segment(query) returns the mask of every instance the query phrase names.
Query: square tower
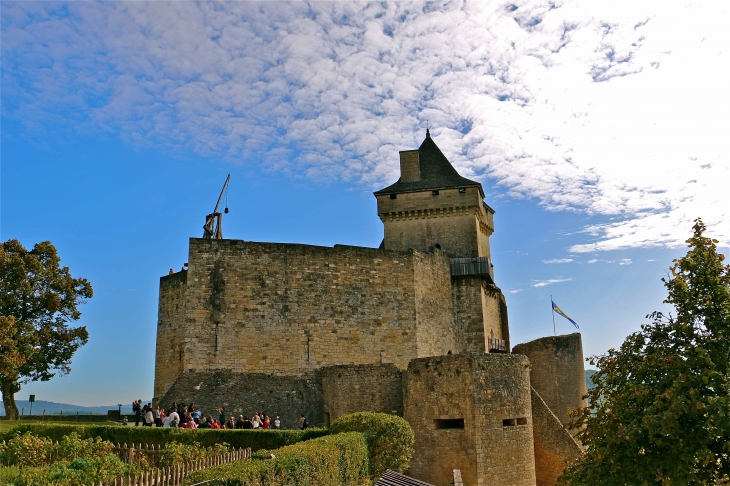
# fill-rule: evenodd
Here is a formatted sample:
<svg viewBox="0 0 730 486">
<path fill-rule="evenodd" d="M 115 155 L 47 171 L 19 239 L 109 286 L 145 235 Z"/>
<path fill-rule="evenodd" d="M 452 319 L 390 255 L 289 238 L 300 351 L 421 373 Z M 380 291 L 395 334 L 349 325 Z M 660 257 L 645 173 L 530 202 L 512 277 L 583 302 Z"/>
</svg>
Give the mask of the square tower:
<svg viewBox="0 0 730 486">
<path fill-rule="evenodd" d="M 481 183 L 461 177 L 435 143 L 427 130 L 426 138 L 418 149 L 400 152 L 401 177 L 396 183 L 376 192 L 379 217 L 384 224 L 383 249 L 403 251 L 412 248 L 426 253 L 437 248 L 446 252 L 450 258 L 486 258 L 488 262 L 490 255 L 489 238 L 493 231 L 493 210 L 483 201 L 484 195 Z"/>
</svg>

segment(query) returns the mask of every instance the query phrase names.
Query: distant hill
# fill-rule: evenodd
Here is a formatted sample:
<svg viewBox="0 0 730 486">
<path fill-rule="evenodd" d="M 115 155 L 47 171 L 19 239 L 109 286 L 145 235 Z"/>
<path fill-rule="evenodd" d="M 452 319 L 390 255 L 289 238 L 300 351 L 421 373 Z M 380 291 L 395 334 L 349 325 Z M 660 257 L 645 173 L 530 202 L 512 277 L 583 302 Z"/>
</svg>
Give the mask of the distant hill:
<svg viewBox="0 0 730 486">
<path fill-rule="evenodd" d="M 595 386 L 591 379 L 591 376 L 597 372 L 597 370 L 585 370 L 585 374 L 586 384 L 588 389 L 595 387 Z"/>
<path fill-rule="evenodd" d="M 42 415 L 44 408 L 47 415 L 57 415 L 63 413 L 64 415 L 69 414 L 96 414 L 106 415 L 108 410 L 118 410 L 118 405 L 96 406 L 83 406 L 52 402 L 48 401 L 35 401 L 32 408 L 33 415 Z M 30 402 L 26 400 L 16 400 L 17 408 L 27 416 L 30 412 Z M 130 403 L 122 406 L 122 414 L 132 414 L 131 400 Z M 5 411 L 2 402 L 0 402 L 0 416 L 5 416 Z"/>
</svg>

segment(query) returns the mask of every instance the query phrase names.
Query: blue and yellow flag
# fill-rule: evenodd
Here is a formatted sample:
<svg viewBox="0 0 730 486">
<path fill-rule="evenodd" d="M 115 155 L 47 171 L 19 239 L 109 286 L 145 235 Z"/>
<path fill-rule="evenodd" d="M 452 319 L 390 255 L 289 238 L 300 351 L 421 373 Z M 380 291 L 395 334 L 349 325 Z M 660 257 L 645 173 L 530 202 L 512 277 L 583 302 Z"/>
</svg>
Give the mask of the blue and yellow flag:
<svg viewBox="0 0 730 486">
<path fill-rule="evenodd" d="M 552 306 L 552 310 L 571 322 L 577 329 L 580 329 L 576 322 L 574 321 L 566 314 L 551 300 Z"/>
</svg>

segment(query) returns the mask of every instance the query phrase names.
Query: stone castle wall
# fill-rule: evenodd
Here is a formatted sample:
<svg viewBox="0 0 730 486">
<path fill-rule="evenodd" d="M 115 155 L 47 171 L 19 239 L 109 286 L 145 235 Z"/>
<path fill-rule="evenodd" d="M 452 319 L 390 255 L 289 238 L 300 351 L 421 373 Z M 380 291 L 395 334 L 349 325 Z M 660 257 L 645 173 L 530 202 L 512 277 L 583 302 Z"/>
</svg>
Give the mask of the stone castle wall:
<svg viewBox="0 0 730 486">
<path fill-rule="evenodd" d="M 412 426 L 416 435 L 415 452 L 409 470 L 413 477 L 438 486 L 452 484 L 451 470 L 460 468 L 464 484 L 506 486 L 535 485 L 535 475 L 528 362 L 525 357 L 501 354 L 475 354 L 437 357 L 418 359 L 411 362 L 404 378 L 404 416 Z"/>
<path fill-rule="evenodd" d="M 225 407 L 229 415 L 236 417 L 243 415 L 251 418 L 253 414 L 261 410 L 273 420 L 279 415 L 284 429 L 297 429 L 300 414 L 304 414 L 311 426 L 320 427 L 324 426 L 323 400 L 321 378 L 317 370 L 300 376 L 283 376 L 254 373 L 242 373 L 225 370 L 214 371 L 186 371 L 181 374 L 159 402 L 162 407 L 169 408 L 175 401 L 187 404 L 194 403 L 206 415 L 218 419 L 218 407 Z"/>
<path fill-rule="evenodd" d="M 187 279 L 187 271 L 183 271 L 160 278 L 160 288 L 158 314 L 158 324 L 156 348 L 154 397 L 161 397 L 183 370 L 184 363 L 183 358 L 186 331 L 185 310 L 185 298 Z"/>
<path fill-rule="evenodd" d="M 444 252 L 436 250 L 433 254 L 414 253 L 415 304 L 417 325 L 417 357 L 444 355 L 450 352 L 457 352 L 458 340 L 454 320 L 454 311 L 451 290 L 452 285 L 448 259 Z"/>
<path fill-rule="evenodd" d="M 480 485 L 526 486 L 535 484 L 535 473 L 531 400 L 529 377 L 529 361 L 522 356 L 503 354 L 488 354 L 475 356 L 473 369 L 475 426 L 482 432 L 477 435 L 477 473 Z"/>
<path fill-rule="evenodd" d="M 322 368 L 321 372 L 325 422 L 330 422 L 343 415 L 358 412 L 381 412 L 403 416 L 402 373 L 394 364 L 373 364 L 371 365 L 345 365 Z"/>
<path fill-rule="evenodd" d="M 441 250 L 426 254 L 414 251 L 397 252 L 349 246 L 323 247 L 290 244 L 256 243 L 233 240 L 191 239 L 185 284 L 179 285 L 176 276 L 164 277 L 161 285 L 155 396 L 162 396 L 182 370 L 225 369 L 238 372 L 295 375 L 338 364 L 392 363 L 403 370 L 412 358 L 456 352 L 457 341 L 450 288 L 451 282 L 448 257 Z"/>
<path fill-rule="evenodd" d="M 412 248 L 426 252 L 431 251 L 437 244 L 451 257 L 466 257 L 489 256 L 489 236 L 493 231 L 493 222 L 492 213 L 487 210 L 482 202 L 480 189 L 476 187 L 467 187 L 463 193 L 457 188 L 439 190 L 437 196 L 430 191 L 397 194 L 397 199 L 390 199 L 390 195 L 378 195 L 378 213 L 384 224 L 384 249 L 402 251 Z"/>
<path fill-rule="evenodd" d="M 548 407 L 533 387 L 531 391 L 532 412 L 535 458 L 536 486 L 554 486 L 565 468 L 582 454 L 582 450 L 580 446 Z"/>
<path fill-rule="evenodd" d="M 579 332 L 567 335 L 545 337 L 526 343 L 517 345 L 513 349 L 513 353 L 526 355 L 529 359 L 531 364 L 531 384 L 542 398 L 553 413 L 565 424 L 569 421 L 568 411 L 580 408 L 587 407 L 587 400 L 582 398 L 587 394 L 585 378 L 581 336 Z"/>
</svg>

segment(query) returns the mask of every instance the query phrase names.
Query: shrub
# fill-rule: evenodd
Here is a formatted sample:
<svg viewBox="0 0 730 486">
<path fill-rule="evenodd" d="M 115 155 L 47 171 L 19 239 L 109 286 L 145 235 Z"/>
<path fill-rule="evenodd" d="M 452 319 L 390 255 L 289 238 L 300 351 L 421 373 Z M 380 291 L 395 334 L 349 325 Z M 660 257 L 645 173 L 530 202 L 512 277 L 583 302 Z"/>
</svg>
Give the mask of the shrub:
<svg viewBox="0 0 730 486">
<path fill-rule="evenodd" d="M 345 432 L 362 432 L 367 442 L 370 462 L 370 476 L 377 479 L 388 469 L 402 473 L 407 469 L 414 451 L 414 433 L 406 420 L 397 416 L 381 413 L 359 412 L 337 418 L 330 426 L 330 432 L 334 434 Z"/>
<path fill-rule="evenodd" d="M 80 439 L 76 432 L 72 432 L 56 443 L 50 438 L 36 436 L 29 432 L 12 437 L 4 444 L 0 443 L 0 464 L 7 466 L 27 467 L 44 465 L 59 461 L 72 461 L 80 457 L 91 458 L 105 457 L 112 452 L 112 443 L 104 441 L 98 438 L 94 439 Z"/>
<path fill-rule="evenodd" d="M 238 461 L 221 466 L 205 469 L 191 474 L 186 480 L 187 485 L 210 480 L 209 486 L 279 486 L 296 484 L 302 486 L 331 485 L 359 486 L 368 473 L 368 458 L 367 447 L 363 433 L 343 433 L 320 438 L 273 450 L 276 459 L 264 459 L 265 452 L 261 451 L 249 460 Z"/>
<path fill-rule="evenodd" d="M 217 444 L 225 443 L 236 449 L 250 447 L 254 451 L 262 449 L 274 449 L 323 436 L 328 434 L 327 429 L 285 430 L 222 430 L 200 429 L 192 430 L 167 428 L 135 427 L 116 425 L 104 425 L 36 424 L 21 424 L 0 436 L 0 440 L 12 438 L 25 432 L 31 432 L 37 436 L 59 441 L 72 432 L 76 432 L 81 439 L 98 438 L 115 443 L 164 445 L 173 442 L 192 445 L 197 443 L 204 447 L 211 447 Z"/>
<path fill-rule="evenodd" d="M 166 444 L 160 451 L 160 456 L 157 466 L 162 467 L 167 466 L 171 466 L 206 458 L 212 456 L 226 454 L 229 450 L 228 445 L 224 443 L 205 448 L 198 443 L 188 444 L 182 444 L 175 442 Z"/>
<path fill-rule="evenodd" d="M 52 459 L 55 450 L 54 445 L 52 440 L 44 437 L 38 437 L 28 432 L 18 435 L 10 439 L 4 444 L 0 443 L 0 464 L 7 466 L 28 467 L 49 464 Z"/>
<path fill-rule="evenodd" d="M 13 479 L 12 486 L 79 486 L 112 481 L 116 478 L 125 475 L 127 471 L 125 464 L 115 455 L 111 454 L 103 457 L 77 459 L 72 462 L 57 462 L 50 466 L 24 469 Z"/>
</svg>

